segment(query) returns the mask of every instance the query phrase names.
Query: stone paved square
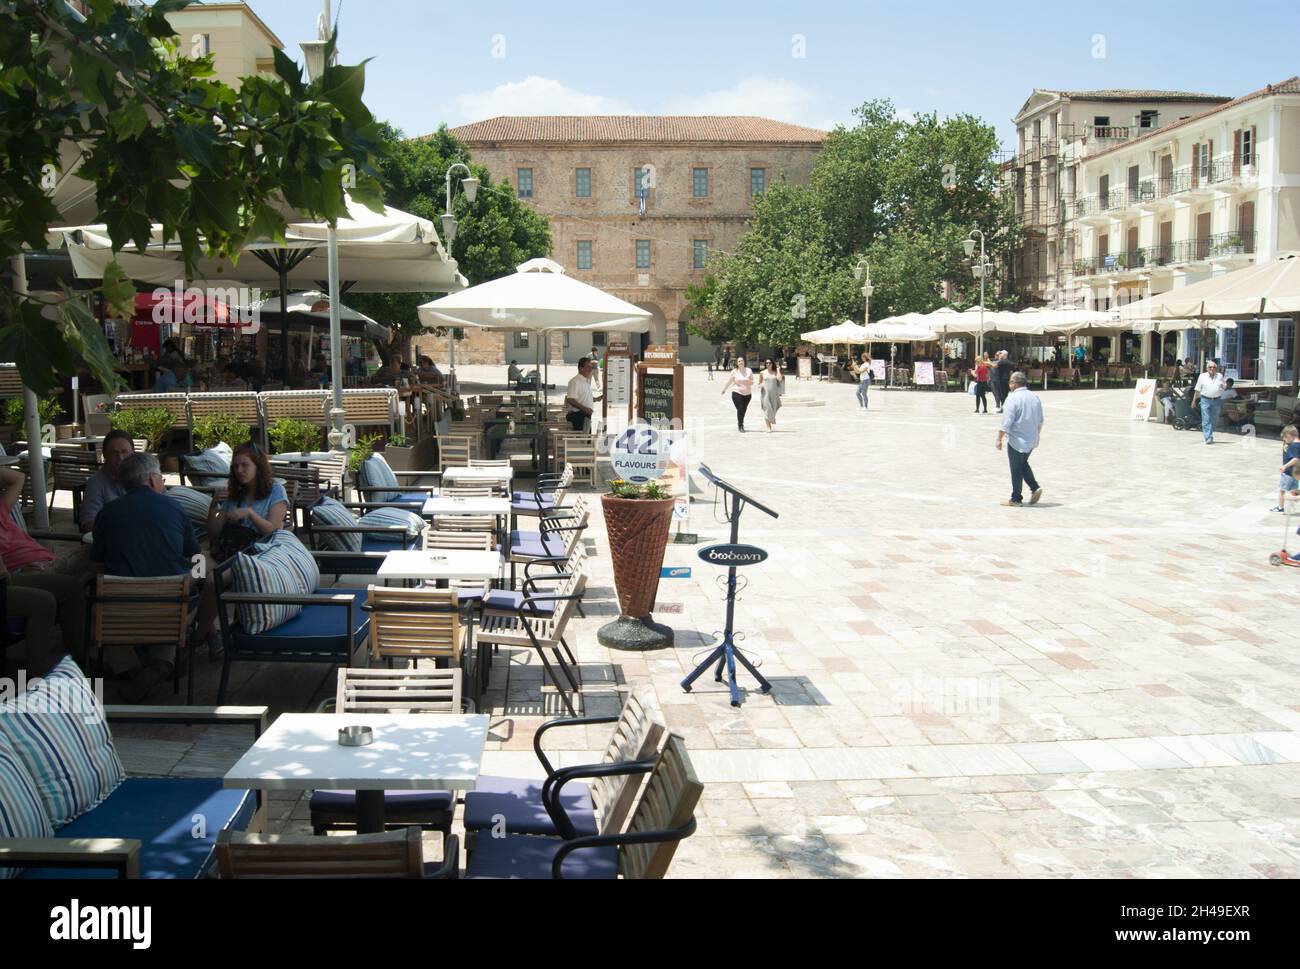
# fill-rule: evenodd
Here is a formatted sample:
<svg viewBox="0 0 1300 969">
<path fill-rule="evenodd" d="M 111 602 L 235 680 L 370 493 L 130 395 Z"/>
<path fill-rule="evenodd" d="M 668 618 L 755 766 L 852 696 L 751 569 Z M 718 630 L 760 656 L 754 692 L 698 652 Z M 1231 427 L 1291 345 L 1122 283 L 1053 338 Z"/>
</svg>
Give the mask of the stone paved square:
<svg viewBox="0 0 1300 969">
<path fill-rule="evenodd" d="M 774 685 L 766 697 L 742 674 L 743 704 L 738 710 L 708 674 L 686 695 L 678 683 L 711 648 L 725 616 L 717 569 L 697 560 L 694 547 L 670 546 L 665 564 L 692 566 L 692 578 L 661 581 L 658 617 L 677 632 L 674 648 L 645 654 L 611 652 L 595 638 L 618 609 L 598 502 L 585 541 L 592 578 L 573 644 L 582 668 L 586 714 L 613 713 L 627 687 L 647 695 L 686 742 L 705 790 L 697 834 L 679 846 L 671 877 L 1292 877 L 1300 874 L 1300 669 L 1290 649 L 1297 576 L 1267 564 L 1283 537 L 1282 516 L 1269 515 L 1278 444 L 1222 435 L 1207 449 L 1198 435 L 1126 419 L 1131 391 L 1055 391 L 1042 394 L 1047 422 L 1033 464 L 1046 490 L 1036 507 L 1002 508 L 1010 486 L 1005 457 L 994 450 L 998 416 L 974 415 L 963 393 L 874 390 L 869 414 L 857 410 L 852 386 L 792 381 L 774 434 L 753 417 L 744 436 L 705 370 L 689 368 L 686 400 L 699 456 L 718 473 L 780 512 L 777 522 L 750 510 L 742 519 L 741 539 L 769 550 L 770 560 L 743 573 L 750 581 L 736 608 L 744 648 Z M 484 771 L 540 774 L 530 743 L 537 724 L 562 711 L 534 656 L 504 650 L 496 656 L 487 704 L 494 722 Z M 232 701 L 306 710 L 323 698 L 322 669 L 236 666 Z M 177 760 L 176 770 L 200 769 L 240 748 L 210 730 L 195 747 L 124 738 L 129 758 Z M 552 733 L 560 764 L 598 758 L 605 734 L 594 727 Z M 708 486 L 692 506 L 690 529 L 705 543 L 726 538 L 726 527 Z M 271 818 L 283 830 L 307 830 L 305 804 L 276 794 Z M 200 656 L 201 703 L 220 665 Z M 495 369 L 466 367 L 461 379 L 495 379 Z"/>
</svg>

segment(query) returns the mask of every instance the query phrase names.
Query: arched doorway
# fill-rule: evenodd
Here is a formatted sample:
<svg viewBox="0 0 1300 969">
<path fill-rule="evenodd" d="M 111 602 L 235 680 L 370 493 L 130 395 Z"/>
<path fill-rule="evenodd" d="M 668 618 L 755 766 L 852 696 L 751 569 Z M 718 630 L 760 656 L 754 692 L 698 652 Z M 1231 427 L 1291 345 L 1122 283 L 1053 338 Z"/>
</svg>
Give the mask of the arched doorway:
<svg viewBox="0 0 1300 969">
<path fill-rule="evenodd" d="M 666 317 L 663 311 L 657 304 L 647 302 L 635 304 L 641 309 L 651 314 L 650 329 L 645 333 L 637 335 L 640 339 L 634 338 L 631 342 L 634 347 L 639 347 L 638 355 L 643 355 L 646 347 L 650 345 L 662 345 L 668 343 L 668 329 Z"/>
</svg>

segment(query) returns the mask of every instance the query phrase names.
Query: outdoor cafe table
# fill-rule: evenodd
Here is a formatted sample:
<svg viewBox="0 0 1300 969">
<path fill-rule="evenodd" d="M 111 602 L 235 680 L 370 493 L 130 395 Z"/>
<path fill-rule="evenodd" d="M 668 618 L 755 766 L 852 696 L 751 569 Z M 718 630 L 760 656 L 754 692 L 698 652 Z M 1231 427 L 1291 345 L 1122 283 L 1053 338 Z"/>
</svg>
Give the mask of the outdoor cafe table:
<svg viewBox="0 0 1300 969">
<path fill-rule="evenodd" d="M 417 580 L 434 581 L 458 579 L 477 579 L 492 581 L 499 579 L 502 563 L 500 552 L 488 551 L 449 549 L 400 550 L 387 553 L 376 576 L 385 582 L 392 580 Z"/>
<path fill-rule="evenodd" d="M 56 443 L 60 445 L 80 447 L 92 451 L 96 450 L 104 441 L 106 436 L 96 435 L 71 437 L 58 440 Z"/>
<path fill-rule="evenodd" d="M 282 714 L 224 777 L 225 788 L 306 791 L 321 789 L 357 790 L 357 833 L 379 833 L 385 830 L 385 790 L 474 790 L 477 782 L 489 725 L 488 715 L 420 714 Z M 364 747 L 346 747 L 338 744 L 338 730 L 347 726 L 369 726 L 374 732 L 374 742 Z"/>
<path fill-rule="evenodd" d="M 422 509 L 422 517 L 432 520 L 435 516 L 493 516 L 497 521 L 498 540 L 500 537 L 511 510 L 510 500 L 503 497 L 473 497 L 433 496 L 426 501 Z"/>
<path fill-rule="evenodd" d="M 513 468 L 483 467 L 452 467 L 444 470 L 442 474 L 442 480 L 444 484 L 469 483 L 480 484 L 499 484 L 508 485 L 513 479 Z"/>
</svg>

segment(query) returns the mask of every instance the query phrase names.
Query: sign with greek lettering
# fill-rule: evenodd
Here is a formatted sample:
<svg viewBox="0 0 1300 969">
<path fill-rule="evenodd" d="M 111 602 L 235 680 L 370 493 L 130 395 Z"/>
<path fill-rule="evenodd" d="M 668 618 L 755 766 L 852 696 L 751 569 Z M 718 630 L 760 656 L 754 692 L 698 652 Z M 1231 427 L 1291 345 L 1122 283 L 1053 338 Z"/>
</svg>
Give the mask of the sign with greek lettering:
<svg viewBox="0 0 1300 969">
<path fill-rule="evenodd" d="M 768 552 L 756 546 L 723 544 L 708 547 L 699 551 L 698 555 L 700 559 L 707 563 L 722 567 L 742 567 L 761 563 L 768 558 Z"/>
</svg>

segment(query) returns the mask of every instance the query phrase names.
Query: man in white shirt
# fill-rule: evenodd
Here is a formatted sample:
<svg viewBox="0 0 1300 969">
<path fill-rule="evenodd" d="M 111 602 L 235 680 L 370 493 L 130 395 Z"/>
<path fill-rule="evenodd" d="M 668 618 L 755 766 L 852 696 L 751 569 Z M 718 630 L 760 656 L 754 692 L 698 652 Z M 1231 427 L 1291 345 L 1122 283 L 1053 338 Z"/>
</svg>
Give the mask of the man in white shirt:
<svg viewBox="0 0 1300 969">
<path fill-rule="evenodd" d="M 1202 418 L 1202 427 L 1205 444 L 1213 444 L 1213 435 L 1215 426 L 1219 420 L 1225 386 L 1224 380 L 1214 360 L 1209 360 L 1206 372 L 1200 375 L 1195 386 L 1193 405 L 1199 400 Z"/>
<path fill-rule="evenodd" d="M 584 357 L 579 361 L 577 374 L 569 382 L 566 389 L 566 418 L 576 432 L 590 429 L 590 420 L 594 413 L 594 403 L 604 398 L 593 396 L 591 382 L 594 366 L 590 358 Z"/>
</svg>

